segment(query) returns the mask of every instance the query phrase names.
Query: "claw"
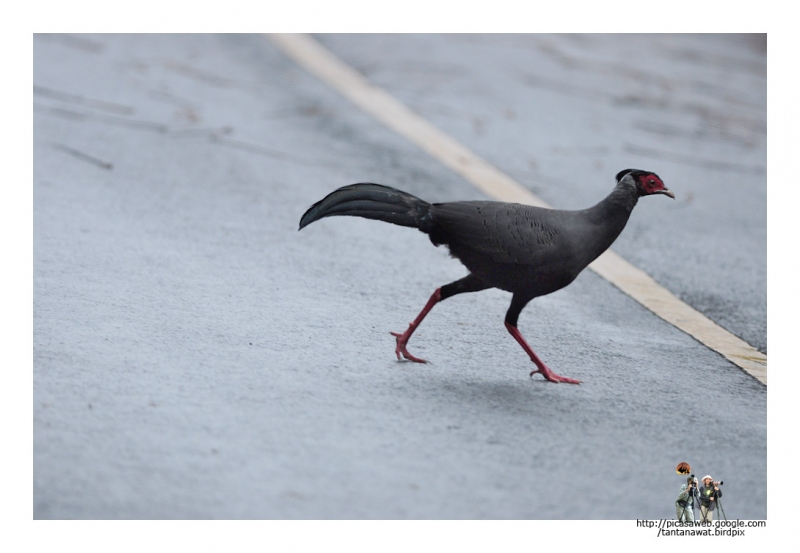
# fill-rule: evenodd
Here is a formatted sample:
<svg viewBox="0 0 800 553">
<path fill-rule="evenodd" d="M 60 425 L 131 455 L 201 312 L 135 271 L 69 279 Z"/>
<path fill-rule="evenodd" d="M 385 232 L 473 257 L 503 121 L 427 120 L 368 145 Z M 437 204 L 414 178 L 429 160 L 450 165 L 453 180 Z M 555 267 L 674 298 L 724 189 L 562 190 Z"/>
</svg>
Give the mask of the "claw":
<svg viewBox="0 0 800 553">
<path fill-rule="evenodd" d="M 538 369 L 531 371 L 530 376 L 531 378 L 536 373 L 541 373 L 548 381 L 557 383 L 561 383 L 580 384 L 581 381 L 567 377 L 562 376 L 555 373 L 550 370 L 545 365 L 545 370 Z"/>
<path fill-rule="evenodd" d="M 396 348 L 395 352 L 397 356 L 398 360 L 406 359 L 413 362 L 422 363 L 428 363 L 423 359 L 415 357 L 407 351 L 406 345 L 412 334 L 435 304 L 441 301 L 441 289 L 437 288 L 431 296 L 425 306 L 414 321 L 410 324 L 408 329 L 403 334 L 399 333 L 391 332 L 392 335 L 396 337 Z"/>
<path fill-rule="evenodd" d="M 558 375 L 551 370 L 544 363 L 533 351 L 519 332 L 515 326 L 506 321 L 505 325 L 510 334 L 514 337 L 538 368 L 530 373 L 531 378 L 537 372 L 542 374 L 547 381 L 558 383 L 563 382 L 573 384 L 580 384 L 579 380 L 574 379 Z"/>
<path fill-rule="evenodd" d="M 408 352 L 406 346 L 407 342 L 410 337 L 410 332 L 408 331 L 404 333 L 389 332 L 390 334 L 396 337 L 396 350 L 395 350 L 398 360 L 407 359 L 407 360 L 419 363 L 427 363 L 426 360 L 416 357 Z"/>
</svg>

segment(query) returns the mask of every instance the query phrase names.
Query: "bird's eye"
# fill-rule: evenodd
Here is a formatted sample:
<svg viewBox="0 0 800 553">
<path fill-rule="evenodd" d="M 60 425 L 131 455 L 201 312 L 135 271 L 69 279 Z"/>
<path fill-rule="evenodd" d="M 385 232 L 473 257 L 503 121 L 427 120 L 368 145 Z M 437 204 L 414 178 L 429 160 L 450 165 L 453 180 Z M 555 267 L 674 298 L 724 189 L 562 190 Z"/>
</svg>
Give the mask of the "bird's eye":
<svg viewBox="0 0 800 553">
<path fill-rule="evenodd" d="M 649 182 L 649 184 L 653 185 L 655 184 L 655 180 L 654 179 L 650 179 Z"/>
</svg>

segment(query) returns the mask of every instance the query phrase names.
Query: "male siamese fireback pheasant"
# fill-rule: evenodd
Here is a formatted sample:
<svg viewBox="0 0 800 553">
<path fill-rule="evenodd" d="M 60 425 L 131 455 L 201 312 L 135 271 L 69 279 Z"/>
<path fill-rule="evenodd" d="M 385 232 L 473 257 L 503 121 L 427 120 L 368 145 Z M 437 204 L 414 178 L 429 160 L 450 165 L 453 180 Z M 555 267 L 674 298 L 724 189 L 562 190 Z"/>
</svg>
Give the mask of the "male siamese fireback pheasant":
<svg viewBox="0 0 800 553">
<path fill-rule="evenodd" d="M 458 258 L 469 271 L 467 276 L 436 289 L 423 309 L 405 332 L 391 334 L 396 337 L 396 355 L 415 362 L 426 362 L 408 353 L 407 344 L 412 334 L 436 303 L 458 294 L 498 287 L 513 294 L 504 325 L 538 367 L 529 374 L 540 372 L 548 381 L 580 384 L 578 380 L 556 374 L 536 355 L 517 329 L 518 318 L 523 308 L 534 298 L 554 292 L 570 284 L 578 274 L 609 247 L 623 230 L 634 207 L 641 196 L 664 194 L 674 199 L 674 195 L 654 172 L 626 168 L 616 175 L 616 185 L 612 192 L 595 206 L 582 210 L 556 210 L 518 204 L 487 201 L 468 201 L 431 204 L 403 191 L 373 183 L 359 183 L 339 188 L 309 208 L 300 220 L 300 229 L 324 217 L 343 215 L 358 216 L 415 228 L 427 234 L 434 245 L 447 245 L 452 256 Z"/>
</svg>

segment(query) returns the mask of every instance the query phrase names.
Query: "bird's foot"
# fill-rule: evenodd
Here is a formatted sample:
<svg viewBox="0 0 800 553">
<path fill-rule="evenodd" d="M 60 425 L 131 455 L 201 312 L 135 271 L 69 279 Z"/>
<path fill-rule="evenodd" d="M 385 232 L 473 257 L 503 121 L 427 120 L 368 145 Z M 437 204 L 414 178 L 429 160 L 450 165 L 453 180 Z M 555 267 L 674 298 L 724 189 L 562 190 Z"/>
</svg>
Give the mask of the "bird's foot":
<svg viewBox="0 0 800 553">
<path fill-rule="evenodd" d="M 572 378 L 561 376 L 555 373 L 551 370 L 545 365 L 543 365 L 530 373 L 530 378 L 536 373 L 541 373 L 545 378 L 547 380 L 551 382 L 560 383 L 580 384 L 580 381 Z"/>
<path fill-rule="evenodd" d="M 420 363 L 427 363 L 426 360 L 416 357 L 408 352 L 406 345 L 413 331 L 411 327 L 406 332 L 400 333 L 390 332 L 390 334 L 396 337 L 396 353 L 398 360 L 402 360 L 404 358 L 410 361 Z"/>
</svg>

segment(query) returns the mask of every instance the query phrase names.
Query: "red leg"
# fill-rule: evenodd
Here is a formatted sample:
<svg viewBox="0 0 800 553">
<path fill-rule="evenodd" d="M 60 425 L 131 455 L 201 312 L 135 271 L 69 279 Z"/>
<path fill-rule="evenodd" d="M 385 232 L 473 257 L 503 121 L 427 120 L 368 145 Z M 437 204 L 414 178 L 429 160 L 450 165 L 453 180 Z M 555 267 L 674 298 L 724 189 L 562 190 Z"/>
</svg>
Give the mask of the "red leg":
<svg viewBox="0 0 800 553">
<path fill-rule="evenodd" d="M 413 322 L 411 322 L 409 327 L 403 334 L 399 333 L 391 332 L 392 335 L 396 337 L 396 353 L 398 360 L 406 359 L 414 362 L 423 363 L 427 363 L 424 359 L 418 358 L 410 354 L 406 349 L 406 345 L 411 336 L 416 329 L 435 304 L 441 301 L 441 288 L 437 288 L 430 298 L 425 306 Z"/>
<path fill-rule="evenodd" d="M 510 333 L 522 347 L 538 368 L 530 373 L 531 376 L 539 371 L 548 381 L 555 382 L 562 382 L 576 384 L 580 384 L 579 380 L 561 376 L 556 374 L 544 364 L 544 362 L 535 354 L 516 327 L 506 322 L 505 326 Z"/>
</svg>

